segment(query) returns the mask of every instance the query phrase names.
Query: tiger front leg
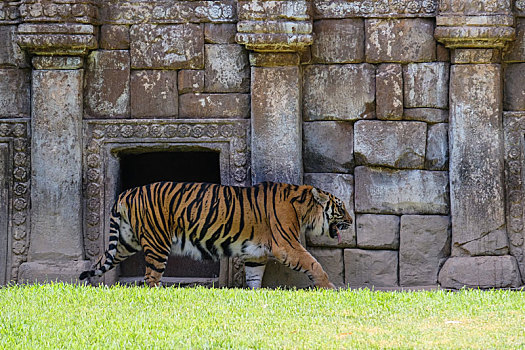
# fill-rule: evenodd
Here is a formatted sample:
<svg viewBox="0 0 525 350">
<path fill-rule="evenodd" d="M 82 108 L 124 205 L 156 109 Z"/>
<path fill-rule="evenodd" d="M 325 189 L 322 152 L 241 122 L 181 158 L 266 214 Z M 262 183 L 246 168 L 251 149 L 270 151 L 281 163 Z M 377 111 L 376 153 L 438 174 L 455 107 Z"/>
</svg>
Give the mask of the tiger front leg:
<svg viewBox="0 0 525 350">
<path fill-rule="evenodd" d="M 295 246 L 290 246 L 280 247 L 276 249 L 271 249 L 275 258 L 286 266 L 294 270 L 304 272 L 314 283 L 316 287 L 328 289 L 335 289 L 335 286 L 330 281 L 327 274 L 317 260 L 301 245 L 298 242 Z"/>
<path fill-rule="evenodd" d="M 261 287 L 262 281 L 263 276 L 267 261 L 267 257 L 262 257 L 260 258 L 249 258 L 245 259 L 245 267 L 246 281 L 247 287 L 253 289 L 257 289 Z"/>
</svg>

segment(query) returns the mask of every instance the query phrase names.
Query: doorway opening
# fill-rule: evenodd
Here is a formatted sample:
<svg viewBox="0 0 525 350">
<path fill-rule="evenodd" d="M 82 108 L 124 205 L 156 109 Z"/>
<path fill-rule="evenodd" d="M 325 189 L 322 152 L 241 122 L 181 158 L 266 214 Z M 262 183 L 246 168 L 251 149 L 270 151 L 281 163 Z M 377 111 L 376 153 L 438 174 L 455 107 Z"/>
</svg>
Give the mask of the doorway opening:
<svg viewBox="0 0 525 350">
<path fill-rule="evenodd" d="M 220 168 L 220 152 L 204 151 L 183 151 L 179 152 L 165 151 L 141 153 L 120 154 L 120 191 L 158 181 L 191 182 L 221 183 Z M 164 285 L 180 284 L 185 285 L 201 284 L 210 286 L 218 283 L 220 270 L 220 261 L 198 261 L 188 257 L 178 256 L 170 256 L 162 280 Z M 120 275 L 119 282 L 124 283 L 130 283 L 141 282 L 145 273 L 144 257 L 142 252 L 138 252 L 120 264 Z"/>
</svg>

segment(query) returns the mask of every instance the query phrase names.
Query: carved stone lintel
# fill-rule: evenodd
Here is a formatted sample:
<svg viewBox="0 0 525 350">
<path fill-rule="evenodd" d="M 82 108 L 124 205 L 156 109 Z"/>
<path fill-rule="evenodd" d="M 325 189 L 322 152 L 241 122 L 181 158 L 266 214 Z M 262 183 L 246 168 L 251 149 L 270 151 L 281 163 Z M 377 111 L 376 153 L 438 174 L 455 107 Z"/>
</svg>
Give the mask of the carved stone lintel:
<svg viewBox="0 0 525 350">
<path fill-rule="evenodd" d="M 437 0 L 375 0 L 359 1 L 337 0 L 325 1 L 327 0 L 313 0 L 314 15 L 315 19 L 333 18 L 353 18 L 357 17 L 374 18 L 394 18 L 417 17 L 435 17 L 437 8 Z"/>
<path fill-rule="evenodd" d="M 439 11 L 441 14 L 446 13 L 453 13 L 467 15 L 472 15 L 485 14 L 490 15 L 505 14 L 510 15 L 512 14 L 511 7 L 511 0 L 471 0 L 467 1 L 463 0 L 439 0 Z"/>
<path fill-rule="evenodd" d="M 97 43 L 93 26 L 89 24 L 61 24 L 56 23 L 52 24 L 21 24 L 18 28 L 18 43 L 20 47 L 33 54 L 40 55 L 66 55 L 81 56 L 86 55 L 89 50 L 97 48 Z"/>
<path fill-rule="evenodd" d="M 241 44 L 245 45 L 247 49 L 262 52 L 296 52 L 301 51 L 313 43 L 313 37 L 309 34 L 274 34 L 252 33 L 238 33 L 236 36 L 236 41 Z"/>
<path fill-rule="evenodd" d="M 248 49 L 260 52 L 297 52 L 302 51 L 313 43 L 312 26 L 311 5 L 309 1 L 299 1 L 295 0 L 291 1 L 268 1 L 259 0 L 255 1 L 238 1 L 239 21 L 237 27 L 236 41 L 241 44 L 244 44 Z"/>
<path fill-rule="evenodd" d="M 442 43 L 448 48 L 459 48 L 463 47 L 476 48 L 502 48 L 509 42 L 515 39 L 515 29 L 509 26 L 493 27 L 482 26 L 482 27 L 473 26 L 451 27 L 440 26 L 435 29 L 434 34 L 437 40 Z"/>
<path fill-rule="evenodd" d="M 146 0 L 142 1 L 126 0 L 111 0 L 105 2 L 101 10 L 100 19 L 102 23 L 110 24 L 132 24 L 141 23 L 160 24 L 212 22 L 213 23 L 232 23 L 236 21 L 237 17 L 235 2 L 233 0 L 213 1 L 183 1 L 161 0 Z"/>
<path fill-rule="evenodd" d="M 37 23 L 46 22 L 79 23 L 91 24 L 89 23 L 95 23 L 98 16 L 98 5 L 96 0 L 50 0 L 46 1 L 40 0 L 23 0 L 20 6 L 20 13 L 24 22 L 39 22 Z"/>
</svg>

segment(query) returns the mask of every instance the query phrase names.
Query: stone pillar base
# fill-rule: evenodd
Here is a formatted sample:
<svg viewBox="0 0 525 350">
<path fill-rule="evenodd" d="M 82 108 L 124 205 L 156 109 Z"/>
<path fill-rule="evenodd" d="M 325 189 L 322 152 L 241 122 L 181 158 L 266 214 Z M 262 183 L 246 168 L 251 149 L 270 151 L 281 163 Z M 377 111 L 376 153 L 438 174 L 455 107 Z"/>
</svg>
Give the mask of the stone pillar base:
<svg viewBox="0 0 525 350">
<path fill-rule="evenodd" d="M 27 262 L 22 264 L 19 269 L 18 283 L 45 283 L 54 282 L 77 283 L 81 283 L 78 279 L 80 273 L 91 268 L 92 263 L 88 260 L 83 260 L 79 261 L 41 262 Z"/>
<path fill-rule="evenodd" d="M 439 274 L 438 281 L 443 288 L 459 289 L 464 287 L 471 288 L 511 288 L 520 286 L 522 281 L 515 256 L 505 255 L 503 256 L 489 256 L 467 257 L 452 257 L 446 261 Z"/>
</svg>

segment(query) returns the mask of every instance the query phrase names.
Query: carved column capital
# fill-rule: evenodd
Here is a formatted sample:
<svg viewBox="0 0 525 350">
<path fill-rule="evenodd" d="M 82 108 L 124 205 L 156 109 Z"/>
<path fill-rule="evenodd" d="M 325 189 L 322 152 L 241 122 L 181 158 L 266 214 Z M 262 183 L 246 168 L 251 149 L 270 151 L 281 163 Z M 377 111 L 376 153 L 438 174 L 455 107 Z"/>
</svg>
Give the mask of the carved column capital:
<svg viewBox="0 0 525 350">
<path fill-rule="evenodd" d="M 237 32 L 236 39 L 238 43 L 245 45 L 247 49 L 262 52 L 296 52 L 301 51 L 312 44 L 313 40 L 312 31 L 312 17 L 311 2 L 302 0 L 282 0 L 278 1 L 264 0 L 258 0 L 252 1 L 240 0 L 238 3 L 238 11 L 239 21 L 237 25 Z"/>
<path fill-rule="evenodd" d="M 19 46 L 32 54 L 53 56 L 57 55 L 80 56 L 85 55 L 91 50 L 97 47 L 94 25 L 97 21 L 98 7 L 96 0 L 23 0 L 20 6 L 20 13 L 23 23 L 18 26 L 18 41 Z"/>
<path fill-rule="evenodd" d="M 439 0 L 439 14 L 436 19 L 435 38 L 449 48 L 502 48 L 510 41 L 514 40 L 515 36 L 514 21 L 510 0 Z"/>
</svg>

